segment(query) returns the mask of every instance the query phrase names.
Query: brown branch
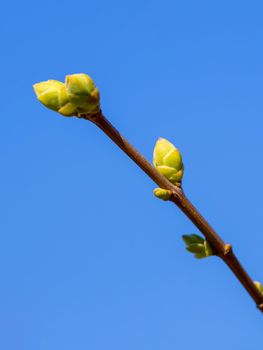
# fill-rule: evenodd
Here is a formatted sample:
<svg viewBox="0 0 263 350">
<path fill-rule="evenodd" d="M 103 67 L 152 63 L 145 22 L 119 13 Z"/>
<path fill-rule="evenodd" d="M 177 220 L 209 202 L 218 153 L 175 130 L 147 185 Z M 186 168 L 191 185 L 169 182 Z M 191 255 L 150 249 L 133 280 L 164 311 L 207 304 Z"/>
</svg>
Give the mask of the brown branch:
<svg viewBox="0 0 263 350">
<path fill-rule="evenodd" d="M 176 204 L 203 234 L 213 249 L 216 255 L 220 257 L 229 267 L 256 303 L 257 307 L 263 312 L 263 294 L 258 289 L 250 277 L 240 263 L 237 257 L 236 257 L 230 244 L 225 244 L 221 238 L 214 230 L 187 198 L 180 186 L 175 186 L 164 177 L 127 141 L 113 126 L 104 116 L 101 111 L 97 114 L 92 116 L 85 115 L 81 115 L 81 117 L 92 122 L 96 125 L 120 147 L 159 187 L 172 191 L 171 201 Z"/>
</svg>

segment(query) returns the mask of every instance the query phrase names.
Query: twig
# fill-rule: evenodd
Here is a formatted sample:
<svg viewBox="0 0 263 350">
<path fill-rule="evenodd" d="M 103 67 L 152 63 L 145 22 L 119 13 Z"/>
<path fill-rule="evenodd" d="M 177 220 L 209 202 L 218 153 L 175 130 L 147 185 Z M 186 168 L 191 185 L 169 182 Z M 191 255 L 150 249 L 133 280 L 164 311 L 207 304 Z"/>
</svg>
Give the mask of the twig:
<svg viewBox="0 0 263 350">
<path fill-rule="evenodd" d="M 231 245 L 225 243 L 187 198 L 184 193 L 181 187 L 174 185 L 170 182 L 155 169 L 111 124 L 101 112 L 91 116 L 87 115 L 81 115 L 80 117 L 90 121 L 96 125 L 120 147 L 145 173 L 160 187 L 171 191 L 172 195 L 170 200 L 178 206 L 203 234 L 213 249 L 216 255 L 222 259 L 229 267 L 250 295 L 254 300 L 258 308 L 263 312 L 263 294 L 258 289 L 237 258 L 234 253 Z"/>
</svg>

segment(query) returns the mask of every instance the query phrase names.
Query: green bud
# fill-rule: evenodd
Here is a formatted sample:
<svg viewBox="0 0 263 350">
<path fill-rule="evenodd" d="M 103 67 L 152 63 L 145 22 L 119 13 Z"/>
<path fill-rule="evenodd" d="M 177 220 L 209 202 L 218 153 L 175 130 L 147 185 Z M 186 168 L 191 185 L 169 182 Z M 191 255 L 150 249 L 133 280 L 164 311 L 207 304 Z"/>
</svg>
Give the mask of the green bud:
<svg viewBox="0 0 263 350">
<path fill-rule="evenodd" d="M 166 177 L 171 183 L 175 184 L 182 181 L 183 174 L 184 169 L 181 155 L 178 149 L 171 143 L 167 139 L 159 138 L 155 145 L 153 157 L 153 163 L 159 173 Z"/>
<path fill-rule="evenodd" d="M 263 285 L 259 282 L 258 281 L 254 281 L 254 283 L 260 292 L 263 294 Z"/>
<path fill-rule="evenodd" d="M 65 86 L 62 82 L 55 80 L 49 80 L 47 81 L 41 82 L 33 85 L 34 90 L 39 101 L 48 108 L 57 112 L 65 116 L 71 116 L 76 115 L 77 112 L 75 107 L 70 103 L 67 95 Z"/>
<path fill-rule="evenodd" d="M 190 252 L 194 254 L 194 256 L 198 259 L 204 258 L 209 256 L 214 255 L 212 248 L 206 240 L 200 236 L 195 234 L 191 234 L 193 235 L 183 235 L 182 237 L 186 245 L 186 249 Z"/>
<path fill-rule="evenodd" d="M 67 94 L 70 102 L 78 109 L 79 114 L 94 114 L 100 112 L 100 100 L 99 91 L 96 87 L 92 79 L 86 74 L 75 74 L 66 76 L 66 82 L 65 82 Z"/>
<path fill-rule="evenodd" d="M 153 192 L 156 197 L 165 201 L 169 200 L 171 198 L 172 192 L 169 190 L 164 189 L 160 188 L 155 188 Z"/>
</svg>

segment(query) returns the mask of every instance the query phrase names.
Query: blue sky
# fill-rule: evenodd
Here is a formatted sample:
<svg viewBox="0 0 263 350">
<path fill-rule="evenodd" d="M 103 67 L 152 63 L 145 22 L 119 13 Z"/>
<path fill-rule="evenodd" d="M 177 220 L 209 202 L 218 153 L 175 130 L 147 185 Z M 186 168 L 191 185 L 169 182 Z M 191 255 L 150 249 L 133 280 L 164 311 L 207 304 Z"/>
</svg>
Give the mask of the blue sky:
<svg viewBox="0 0 263 350">
<path fill-rule="evenodd" d="M 232 243 L 238 256 L 254 279 L 263 281 L 262 178 L 263 121 L 262 88 L 263 75 L 262 20 L 263 3 L 259 1 L 118 1 L 48 1 L 43 2 L 27 1 L 8 1 L 2 5 L 0 25 L 2 36 L 0 93 L 2 98 L 0 148 L 2 168 L 1 172 L 0 299 L 0 348 L 7 350 L 87 350 L 127 350 L 216 349 L 258 350 L 262 344 L 262 317 L 249 297 L 223 263 L 215 258 L 197 261 L 185 251 L 180 235 L 199 232 L 173 204 L 160 202 L 152 196 L 154 185 L 110 140 L 90 123 L 74 118 L 64 118 L 46 109 L 35 98 L 31 84 L 48 79 L 63 79 L 66 74 L 85 72 L 93 77 L 101 92 L 102 109 L 114 125 L 150 160 L 156 139 L 161 136 L 173 142 L 182 151 L 185 167 L 184 188 L 187 195 L 225 240 Z"/>
</svg>

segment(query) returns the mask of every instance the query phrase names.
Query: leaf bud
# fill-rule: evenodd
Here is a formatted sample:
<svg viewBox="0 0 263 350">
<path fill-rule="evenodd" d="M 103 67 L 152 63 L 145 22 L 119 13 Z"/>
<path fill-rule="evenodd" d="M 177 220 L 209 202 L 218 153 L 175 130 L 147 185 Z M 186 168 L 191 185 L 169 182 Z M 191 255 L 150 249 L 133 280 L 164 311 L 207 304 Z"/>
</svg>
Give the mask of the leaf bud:
<svg viewBox="0 0 263 350">
<path fill-rule="evenodd" d="M 156 197 L 165 201 L 169 200 L 171 198 L 172 192 L 169 190 L 164 189 L 160 188 L 155 188 L 153 192 Z"/>
<path fill-rule="evenodd" d="M 69 100 L 77 109 L 80 114 L 94 114 L 100 112 L 100 98 L 99 91 L 96 87 L 93 81 L 87 74 L 82 73 L 76 74 L 66 76 L 66 82 L 65 80 L 66 89 Z"/>
<path fill-rule="evenodd" d="M 48 108 L 57 112 L 65 116 L 71 116 L 76 115 L 77 111 L 76 112 L 76 107 L 71 104 L 69 100 L 67 95 L 65 86 L 62 82 L 55 80 L 49 80 L 43 82 L 37 83 L 33 85 L 34 90 L 39 101 Z"/>
<path fill-rule="evenodd" d="M 183 174 L 184 168 L 181 155 L 178 149 L 171 143 L 167 140 L 163 138 L 159 138 L 155 146 L 153 156 L 153 163 L 159 173 L 166 177 L 171 183 L 175 184 L 182 181 Z"/>
</svg>

